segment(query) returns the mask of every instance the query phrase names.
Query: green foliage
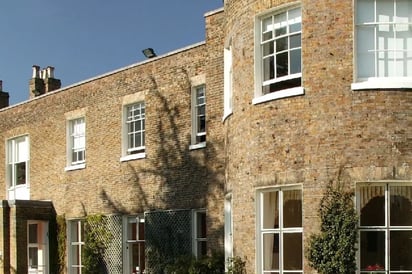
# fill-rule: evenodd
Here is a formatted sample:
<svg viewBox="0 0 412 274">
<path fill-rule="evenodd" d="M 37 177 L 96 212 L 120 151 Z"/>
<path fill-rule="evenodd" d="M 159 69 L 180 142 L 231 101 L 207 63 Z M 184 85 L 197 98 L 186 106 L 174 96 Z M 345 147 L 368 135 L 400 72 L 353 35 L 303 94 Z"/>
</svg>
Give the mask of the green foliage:
<svg viewBox="0 0 412 274">
<path fill-rule="evenodd" d="M 82 258 L 84 266 L 84 274 L 97 274 L 102 273 L 102 257 L 104 254 L 104 252 L 113 237 L 111 233 L 107 228 L 106 219 L 103 215 L 88 215 L 85 220 L 84 227 L 85 241 L 84 250 L 82 254 Z"/>
<path fill-rule="evenodd" d="M 56 216 L 57 230 L 57 243 L 58 269 L 58 273 L 64 273 L 65 264 L 66 248 L 66 241 L 67 237 L 66 226 L 66 220 L 64 215 L 58 215 L 60 216 Z"/>
<path fill-rule="evenodd" d="M 319 211 L 321 220 L 321 224 L 320 233 L 309 238 L 308 247 L 306 251 L 306 256 L 309 261 L 311 267 L 312 267 L 322 274 L 348 274 L 355 273 L 356 269 L 356 257 L 357 229 L 358 218 L 354 206 L 352 192 L 345 192 L 339 184 L 335 185 L 330 183 L 320 203 L 320 207 Z"/>
<path fill-rule="evenodd" d="M 166 273 L 173 274 L 201 274 L 205 273 L 216 274 L 224 273 L 224 256 L 219 253 L 215 253 L 211 256 L 207 256 L 197 259 L 193 255 L 188 255 L 182 256 L 176 259 L 173 263 L 166 266 Z"/>
<path fill-rule="evenodd" d="M 226 274 L 245 274 L 246 272 L 246 267 L 245 269 L 246 264 L 247 263 L 238 256 L 236 256 L 234 257 L 228 258 L 228 260 L 227 265 L 228 265 Z"/>
</svg>

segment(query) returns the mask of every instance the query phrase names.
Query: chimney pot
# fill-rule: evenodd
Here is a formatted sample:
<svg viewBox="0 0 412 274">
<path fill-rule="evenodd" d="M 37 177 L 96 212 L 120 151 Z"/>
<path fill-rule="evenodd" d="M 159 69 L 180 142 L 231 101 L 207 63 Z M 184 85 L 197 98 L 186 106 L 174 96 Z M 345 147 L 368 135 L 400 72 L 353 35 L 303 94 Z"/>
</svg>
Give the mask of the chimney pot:
<svg viewBox="0 0 412 274">
<path fill-rule="evenodd" d="M 32 72 L 32 78 L 40 78 L 39 71 L 40 71 L 40 67 L 36 65 L 34 65 L 33 64 L 32 69 L 33 74 Z"/>
<path fill-rule="evenodd" d="M 54 67 L 50 66 L 48 66 L 47 69 L 47 78 L 54 78 Z"/>
</svg>

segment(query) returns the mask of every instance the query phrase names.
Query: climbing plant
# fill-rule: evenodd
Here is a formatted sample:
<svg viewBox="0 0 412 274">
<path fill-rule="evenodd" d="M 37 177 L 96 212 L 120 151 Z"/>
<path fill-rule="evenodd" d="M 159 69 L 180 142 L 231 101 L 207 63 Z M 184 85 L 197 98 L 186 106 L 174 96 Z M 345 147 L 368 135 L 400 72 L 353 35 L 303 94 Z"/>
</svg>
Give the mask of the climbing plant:
<svg viewBox="0 0 412 274">
<path fill-rule="evenodd" d="M 306 256 L 309 261 L 310 266 L 317 270 L 321 274 L 348 274 L 355 273 L 356 269 L 356 256 L 357 230 L 358 218 L 354 207 L 353 196 L 353 192 L 345 191 L 340 183 L 331 183 L 328 186 L 323 198 L 321 199 L 319 211 L 321 222 L 320 233 L 310 236 L 308 243 L 308 247 L 306 251 Z"/>
<path fill-rule="evenodd" d="M 58 215 L 57 217 L 56 215 L 57 231 L 57 247 L 58 273 L 64 273 L 65 260 L 66 252 L 66 240 L 67 236 L 66 227 L 66 220 L 64 215 Z"/>
<path fill-rule="evenodd" d="M 110 231 L 107 227 L 107 221 L 105 216 L 97 214 L 98 215 L 88 215 L 85 220 L 84 227 L 84 240 L 85 238 L 84 250 L 82 254 L 84 269 L 83 273 L 88 274 L 97 274 L 104 273 L 103 262 L 103 258 L 104 252 L 108 246 L 113 237 Z"/>
</svg>

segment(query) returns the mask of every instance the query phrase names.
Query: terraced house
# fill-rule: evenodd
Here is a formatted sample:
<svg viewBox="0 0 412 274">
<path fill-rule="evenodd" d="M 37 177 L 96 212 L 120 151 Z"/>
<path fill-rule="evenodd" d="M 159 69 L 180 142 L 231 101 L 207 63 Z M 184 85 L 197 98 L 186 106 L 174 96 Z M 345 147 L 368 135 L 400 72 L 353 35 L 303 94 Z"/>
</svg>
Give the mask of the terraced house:
<svg viewBox="0 0 412 274">
<path fill-rule="evenodd" d="M 1 171 L 2 226 L 0 241 L 1 273 L 57 273 L 61 259 L 56 257 L 61 235 L 66 234 L 63 273 L 81 273 L 84 269 L 85 238 L 84 228 L 90 216 L 102 216 L 104 230 L 110 239 L 103 253 L 101 266 L 107 273 L 162 273 L 166 263 L 181 254 L 206 255 L 220 250 L 227 257 L 239 256 L 245 260 L 247 273 L 314 273 L 304 255 L 308 237 L 319 230 L 318 203 L 330 181 L 340 181 L 355 193 L 354 205 L 359 215 L 358 234 L 357 273 L 412 273 L 412 98 L 412 2 L 408 0 L 318 0 L 225 0 L 223 9 L 206 13 L 206 41 L 62 88 L 51 67 L 41 70 L 35 65 L 30 83 L 31 100 L 8 107 L 8 92 L 0 92 L 0 157 L 5 164 Z M 61 219 L 66 226 L 63 233 L 59 231 Z"/>
</svg>

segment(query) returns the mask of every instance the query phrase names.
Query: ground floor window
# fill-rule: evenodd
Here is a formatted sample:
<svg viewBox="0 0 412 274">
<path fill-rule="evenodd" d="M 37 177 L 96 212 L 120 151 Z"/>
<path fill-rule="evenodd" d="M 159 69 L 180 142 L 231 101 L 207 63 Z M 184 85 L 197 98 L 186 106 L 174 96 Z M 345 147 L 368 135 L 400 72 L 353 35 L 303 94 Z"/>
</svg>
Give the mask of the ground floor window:
<svg viewBox="0 0 412 274">
<path fill-rule="evenodd" d="M 224 244 L 225 250 L 225 262 L 228 262 L 229 259 L 233 257 L 233 231 L 232 210 L 232 194 L 228 194 L 225 198 L 224 210 L 224 226 L 225 240 Z"/>
<path fill-rule="evenodd" d="M 125 249 L 125 253 L 124 260 L 125 258 L 124 266 L 126 269 L 124 273 L 130 273 L 137 274 L 144 273 L 145 269 L 145 225 L 144 216 L 128 216 L 125 227 L 126 231 L 125 232 L 126 238 Z"/>
<path fill-rule="evenodd" d="M 82 252 L 84 248 L 84 222 L 81 220 L 74 220 L 69 222 L 68 230 L 69 246 L 69 274 L 81 274 L 83 267 L 82 256 Z"/>
<path fill-rule="evenodd" d="M 382 273 L 388 274 L 395 273 L 404 274 L 412 272 L 412 184 L 396 183 L 380 183 L 372 184 L 359 184 L 357 187 L 357 206 L 360 218 L 359 231 L 360 236 L 359 259 L 359 268 L 361 274 Z"/>
<path fill-rule="evenodd" d="M 28 266 L 28 273 L 33 274 L 44 274 L 48 273 L 48 240 L 47 236 L 48 232 L 48 223 L 44 221 L 28 221 L 27 228 L 27 244 Z"/>
<path fill-rule="evenodd" d="M 257 198 L 258 204 L 257 208 L 258 224 L 257 237 L 258 241 L 257 258 L 257 262 L 259 273 L 265 273 L 276 274 L 287 273 L 292 274 L 303 273 L 303 252 L 302 235 L 303 231 L 302 226 L 302 190 L 298 187 L 277 187 L 279 188 L 260 189 L 257 193 Z"/>
<path fill-rule="evenodd" d="M 207 255 L 207 242 L 206 215 L 206 211 L 204 210 L 196 210 L 198 211 L 194 211 L 194 216 L 193 221 L 194 227 L 193 231 L 194 231 L 194 239 L 193 243 L 194 247 L 194 255 L 199 258 Z"/>
</svg>

